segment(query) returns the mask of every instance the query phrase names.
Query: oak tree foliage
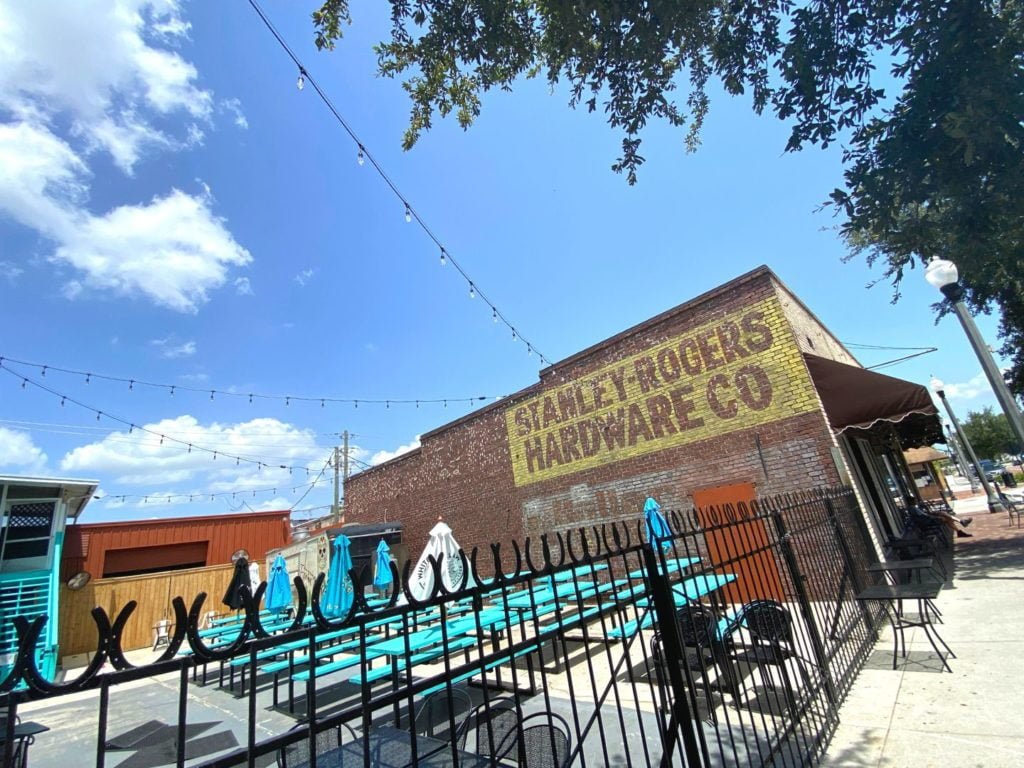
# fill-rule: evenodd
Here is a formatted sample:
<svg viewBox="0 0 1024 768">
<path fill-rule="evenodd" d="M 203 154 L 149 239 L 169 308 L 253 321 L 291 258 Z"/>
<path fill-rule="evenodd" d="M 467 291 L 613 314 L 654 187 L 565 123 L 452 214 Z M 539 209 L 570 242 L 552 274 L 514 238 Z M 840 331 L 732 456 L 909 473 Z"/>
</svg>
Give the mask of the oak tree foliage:
<svg viewBox="0 0 1024 768">
<path fill-rule="evenodd" d="M 640 135 L 649 120 L 664 120 L 684 131 L 687 149 L 695 150 L 709 105 L 708 84 L 717 83 L 729 94 L 748 94 L 755 112 L 774 114 L 791 128 L 785 151 L 842 142 L 845 182 L 828 196 L 851 254 L 879 266 L 897 301 L 905 272 L 937 255 L 957 262 L 972 310 L 1001 309 L 1003 353 L 1012 357 L 1011 387 L 1024 393 L 1024 0 L 527 0 L 391 0 L 391 36 L 377 45 L 380 74 L 401 79 L 413 105 L 403 144 L 409 149 L 437 115 L 453 114 L 465 129 L 480 114 L 482 95 L 492 89 L 511 90 L 520 77 L 539 77 L 568 89 L 570 105 L 601 113 L 622 135 L 622 150 L 612 167 L 634 184 L 643 161 Z M 349 0 L 325 0 L 313 16 L 318 48 L 332 48 L 351 21 Z M 950 310 L 948 304 L 936 302 L 938 316 Z"/>
</svg>

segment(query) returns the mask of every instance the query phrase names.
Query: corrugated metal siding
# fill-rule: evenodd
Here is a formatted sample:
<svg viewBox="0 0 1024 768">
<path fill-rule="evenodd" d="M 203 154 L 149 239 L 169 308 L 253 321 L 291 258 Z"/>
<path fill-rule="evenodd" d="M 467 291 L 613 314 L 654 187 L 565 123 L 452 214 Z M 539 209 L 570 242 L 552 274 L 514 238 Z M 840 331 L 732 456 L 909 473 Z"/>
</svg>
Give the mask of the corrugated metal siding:
<svg viewBox="0 0 1024 768">
<path fill-rule="evenodd" d="M 103 573 L 105 556 L 108 550 L 121 550 L 202 541 L 208 541 L 206 566 L 230 564 L 231 554 L 240 549 L 247 549 L 252 559 L 263 560 L 267 551 L 285 546 L 291 542 L 289 511 L 280 512 L 198 518 L 194 517 L 186 518 L 75 525 L 69 525 L 67 529 L 67 554 L 62 563 L 62 578 L 65 580 L 82 569 L 97 578 Z M 82 546 L 82 537 L 88 537 L 88 547 Z"/>
</svg>

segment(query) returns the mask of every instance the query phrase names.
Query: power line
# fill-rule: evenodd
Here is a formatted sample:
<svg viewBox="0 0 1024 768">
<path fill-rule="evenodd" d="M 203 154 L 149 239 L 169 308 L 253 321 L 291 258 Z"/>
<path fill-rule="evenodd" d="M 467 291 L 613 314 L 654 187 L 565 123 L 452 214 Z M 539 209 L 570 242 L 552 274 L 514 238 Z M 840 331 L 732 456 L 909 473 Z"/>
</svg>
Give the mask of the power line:
<svg viewBox="0 0 1024 768">
<path fill-rule="evenodd" d="M 276 495 L 281 486 L 207 493 L 174 493 L 154 492 L 129 494 L 109 493 L 101 497 L 97 496 L 93 497 L 93 501 L 106 502 L 124 502 L 135 499 L 141 499 L 145 503 L 187 503 L 209 501 L 230 496 L 233 499 L 241 496 L 250 495 L 254 497 L 258 494 L 268 493 Z M 300 485 L 291 488 L 292 494 L 303 488 L 306 489 L 299 501 L 305 498 L 308 494 L 322 479 L 323 469 L 319 476 L 310 483 Z"/>
<path fill-rule="evenodd" d="M 298 86 L 301 91 L 308 82 L 339 124 L 357 146 L 357 162 L 361 165 L 368 161 L 403 206 L 406 222 L 415 221 L 440 251 L 440 262 L 443 267 L 448 261 L 467 283 L 470 299 L 478 296 L 492 311 L 492 320 L 504 323 L 511 332 L 513 339 L 526 345 L 528 355 L 536 352 L 542 364 L 550 365 L 550 361 L 528 340 L 523 337 L 499 309 L 485 295 L 431 229 L 369 151 L 317 82 L 274 26 L 255 0 L 249 0 L 250 5 L 286 54 L 298 69 Z"/>
<path fill-rule="evenodd" d="M 202 388 L 148 381 L 139 378 L 125 377 L 68 368 L 0 356 L 0 365 L 5 361 L 38 369 L 43 378 L 50 372 L 55 372 L 82 377 L 88 385 L 93 379 L 128 384 L 128 391 L 134 391 L 135 387 L 145 387 L 165 390 L 172 396 L 179 392 L 196 393 L 206 396 L 212 401 L 216 397 L 247 398 L 251 404 L 256 400 L 276 401 L 283 402 L 287 406 L 294 402 L 318 403 L 324 408 L 327 403 L 353 405 L 357 408 L 361 405 L 384 405 L 387 409 L 394 405 L 425 405 L 472 404 L 492 399 L 492 396 L 433 398 L 344 398 L 329 396 L 285 395 L 251 392 L 247 393 L 214 388 Z"/>
<path fill-rule="evenodd" d="M 4 359 L 0 357 L 0 369 L 12 376 L 22 380 L 22 389 L 30 384 L 34 387 L 60 398 L 61 404 L 70 403 L 95 414 L 98 422 L 103 417 L 127 426 L 131 435 L 135 430 L 158 437 L 160 446 L 166 441 L 187 447 L 188 454 L 193 451 L 210 454 L 215 461 L 218 457 L 235 460 L 236 466 L 243 462 L 256 465 L 259 471 L 264 468 L 289 470 L 289 474 L 294 470 L 309 472 L 308 467 L 283 464 L 276 465 L 264 461 L 260 458 L 247 457 L 211 448 L 184 440 L 150 429 L 118 416 L 86 404 L 27 377 L 9 367 Z"/>
</svg>

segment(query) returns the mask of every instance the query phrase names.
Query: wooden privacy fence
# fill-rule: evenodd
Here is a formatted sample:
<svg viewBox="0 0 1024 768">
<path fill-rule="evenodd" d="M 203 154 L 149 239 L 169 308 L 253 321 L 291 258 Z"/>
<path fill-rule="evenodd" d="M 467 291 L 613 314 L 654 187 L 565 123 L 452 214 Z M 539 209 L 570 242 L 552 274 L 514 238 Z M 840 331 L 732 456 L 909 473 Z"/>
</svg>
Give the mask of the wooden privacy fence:
<svg viewBox="0 0 1024 768">
<path fill-rule="evenodd" d="M 122 648 L 127 651 L 152 646 L 154 638 L 154 624 L 163 619 L 173 620 L 174 614 L 171 602 L 176 595 L 193 595 L 204 591 L 208 595 L 203 611 L 214 610 L 220 613 L 230 610 L 221 601 L 231 579 L 234 566 L 229 564 L 133 576 L 93 580 L 80 590 L 73 591 L 62 585 L 60 596 L 60 616 L 59 643 L 61 656 L 90 653 L 97 648 L 96 625 L 90 613 L 95 606 L 101 607 L 112 617 L 126 604 L 134 599 L 138 604 L 126 626 L 122 639 Z M 260 563 L 260 574 L 266 576 L 265 563 Z"/>
</svg>

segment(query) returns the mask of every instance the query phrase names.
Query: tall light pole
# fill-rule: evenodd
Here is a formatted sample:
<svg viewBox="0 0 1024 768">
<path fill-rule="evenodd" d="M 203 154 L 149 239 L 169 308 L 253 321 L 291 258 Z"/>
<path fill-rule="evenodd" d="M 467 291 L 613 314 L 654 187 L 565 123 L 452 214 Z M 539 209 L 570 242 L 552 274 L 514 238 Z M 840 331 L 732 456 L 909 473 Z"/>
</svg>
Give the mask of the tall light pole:
<svg viewBox="0 0 1024 768">
<path fill-rule="evenodd" d="M 985 473 L 979 462 L 975 453 L 951 407 L 946 399 L 943 382 L 934 377 L 931 381 L 931 388 L 940 399 L 958 436 L 960 446 L 967 455 L 985 491 L 990 512 L 1001 512 L 1005 510 L 997 495 L 989 482 Z"/>
<path fill-rule="evenodd" d="M 957 266 L 951 261 L 932 257 L 925 270 L 925 278 L 930 284 L 939 289 L 952 304 L 1007 419 L 1020 449 L 1024 451 L 1024 419 L 991 354 L 963 301 L 964 289 L 960 284 Z"/>
</svg>

